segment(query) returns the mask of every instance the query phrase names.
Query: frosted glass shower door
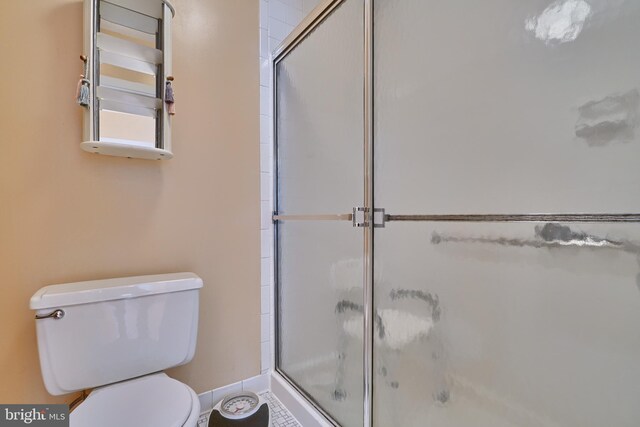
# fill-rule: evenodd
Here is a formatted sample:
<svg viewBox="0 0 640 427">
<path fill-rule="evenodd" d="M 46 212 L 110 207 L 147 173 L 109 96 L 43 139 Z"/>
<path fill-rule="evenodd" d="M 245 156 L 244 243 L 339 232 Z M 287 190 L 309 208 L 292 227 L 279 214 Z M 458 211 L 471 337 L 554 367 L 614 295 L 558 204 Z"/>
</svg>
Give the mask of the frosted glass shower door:
<svg viewBox="0 0 640 427">
<path fill-rule="evenodd" d="M 363 418 L 363 228 L 353 227 L 352 208 L 361 206 L 364 194 L 363 183 L 363 4 L 361 0 L 347 0 L 336 4 L 326 16 L 275 60 L 277 173 L 276 228 L 276 299 L 277 303 L 276 352 L 276 368 L 328 416 L 344 426 L 363 426 Z"/>
<path fill-rule="evenodd" d="M 374 171 L 376 208 L 385 209 L 386 223 L 374 233 L 374 308 L 375 314 L 373 424 L 377 427 L 397 426 L 408 427 L 630 427 L 640 425 L 640 214 L 640 50 L 640 3 L 632 1 L 568 0 L 447 0 L 374 0 Z"/>
</svg>

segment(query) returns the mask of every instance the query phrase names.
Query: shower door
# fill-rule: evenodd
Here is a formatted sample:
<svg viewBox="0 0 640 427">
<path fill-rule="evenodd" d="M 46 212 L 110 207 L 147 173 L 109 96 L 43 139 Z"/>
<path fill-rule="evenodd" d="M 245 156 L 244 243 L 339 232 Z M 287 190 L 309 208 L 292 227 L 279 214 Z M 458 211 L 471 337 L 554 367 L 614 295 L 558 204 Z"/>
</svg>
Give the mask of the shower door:
<svg viewBox="0 0 640 427">
<path fill-rule="evenodd" d="M 375 300 L 373 424 L 378 427 L 516 427 L 630 427 L 640 425 L 640 166 L 640 24 L 640 2 L 618 0 L 490 0 L 484 1 L 374 0 L 374 88 L 375 206 L 386 210 L 384 228 L 375 228 Z"/>
<path fill-rule="evenodd" d="M 447 0 L 327 0 L 285 43 L 274 58 L 276 162 L 276 368 L 327 417 L 342 426 L 387 427 L 633 427 L 640 425 L 640 166 L 640 2 L 620 0 Z"/>
<path fill-rule="evenodd" d="M 332 4 L 303 32 L 286 41 L 274 59 L 276 168 L 274 225 L 276 240 L 276 369 L 330 419 L 344 426 L 363 426 L 363 284 L 365 232 L 358 219 L 364 199 L 363 88 L 363 5 L 361 0 L 347 0 Z"/>
</svg>

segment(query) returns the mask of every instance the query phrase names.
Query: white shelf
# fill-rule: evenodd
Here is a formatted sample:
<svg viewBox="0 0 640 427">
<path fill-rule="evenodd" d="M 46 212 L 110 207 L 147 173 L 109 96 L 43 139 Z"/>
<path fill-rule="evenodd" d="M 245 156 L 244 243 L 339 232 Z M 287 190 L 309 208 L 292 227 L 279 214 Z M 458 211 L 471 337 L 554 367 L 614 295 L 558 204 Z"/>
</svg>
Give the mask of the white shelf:
<svg viewBox="0 0 640 427">
<path fill-rule="evenodd" d="M 81 57 L 84 62 L 84 75 L 90 76 L 88 81 L 83 81 L 84 89 L 88 89 L 88 98 L 81 99 L 83 110 L 83 133 L 81 147 L 84 151 L 105 155 L 140 159 L 161 160 L 173 158 L 171 139 L 171 116 L 165 103 L 167 84 L 174 81 L 172 74 L 171 24 L 174 14 L 173 7 L 165 0 L 84 0 L 84 53 Z M 122 70 L 109 69 L 107 64 L 126 69 Z M 152 128 L 149 118 L 154 121 Z M 145 74 L 142 78 L 137 73 Z"/>
<path fill-rule="evenodd" d="M 172 152 L 145 144 L 132 141 L 111 139 L 107 141 L 86 141 L 81 143 L 81 148 L 85 151 L 99 154 L 122 157 L 155 160 L 162 160 L 171 159 L 173 156 Z"/>
</svg>

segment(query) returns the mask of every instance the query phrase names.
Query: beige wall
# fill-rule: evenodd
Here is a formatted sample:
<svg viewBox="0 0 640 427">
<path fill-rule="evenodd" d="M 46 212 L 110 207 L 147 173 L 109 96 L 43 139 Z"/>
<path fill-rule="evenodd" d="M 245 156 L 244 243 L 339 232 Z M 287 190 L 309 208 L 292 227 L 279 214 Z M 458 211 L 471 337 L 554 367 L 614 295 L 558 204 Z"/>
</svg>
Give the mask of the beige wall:
<svg viewBox="0 0 640 427">
<path fill-rule="evenodd" d="M 259 203 L 258 0 L 174 0 L 177 11 L 174 30 L 174 73 L 178 115 L 174 119 L 173 135 L 174 159 L 166 162 L 130 160 L 81 152 L 81 110 L 74 102 L 75 83 L 81 70 L 82 8 L 81 0 L 3 0 L 0 15 L 0 361 L 0 403 L 53 402 L 59 400 L 48 395 L 42 383 L 37 354 L 33 315 L 28 308 L 28 299 L 40 286 L 72 281 L 164 272 L 193 271 L 203 277 L 198 351 L 192 363 L 171 372 L 200 392 L 258 374 L 260 365 L 259 324 Z"/>
</svg>

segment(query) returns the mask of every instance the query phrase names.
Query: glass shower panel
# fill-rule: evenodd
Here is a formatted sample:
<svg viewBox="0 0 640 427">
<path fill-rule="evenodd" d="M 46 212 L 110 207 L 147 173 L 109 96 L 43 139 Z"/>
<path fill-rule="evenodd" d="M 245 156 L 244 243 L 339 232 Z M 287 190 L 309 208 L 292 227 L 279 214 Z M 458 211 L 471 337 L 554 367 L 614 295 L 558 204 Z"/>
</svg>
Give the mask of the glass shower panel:
<svg viewBox="0 0 640 427">
<path fill-rule="evenodd" d="M 349 216 L 353 208 L 362 205 L 364 168 L 363 69 L 363 1 L 345 0 L 282 58 L 275 60 L 277 169 L 276 226 L 277 369 L 307 395 L 318 407 L 340 424 L 349 427 L 363 425 L 363 267 L 364 231 L 353 226 Z"/>
<path fill-rule="evenodd" d="M 376 204 L 396 214 L 569 213 L 640 213 L 640 198 L 632 197 L 640 186 L 640 128 L 640 53 L 637 47 L 640 36 L 640 2 L 617 0 L 498 0 L 478 1 L 456 0 L 378 0 L 374 1 Z"/>
<path fill-rule="evenodd" d="M 279 290 L 278 294 L 279 354 L 279 368 L 300 388 L 326 412 L 343 426 L 362 426 L 363 408 L 363 346 L 362 239 L 349 222 L 321 222 L 311 223 L 292 221 L 279 224 Z"/>
<path fill-rule="evenodd" d="M 419 223 L 392 223 L 376 234 L 375 263 L 376 306 L 374 401 L 374 425 L 412 427 L 599 427 L 604 426 L 635 427 L 640 419 L 640 328 L 640 224 L 478 223 L 423 222 Z"/>
<path fill-rule="evenodd" d="M 363 22 L 363 5 L 361 0 L 348 0 L 340 6 L 276 66 L 277 100 L 277 125 L 279 186 L 278 191 L 278 213 L 285 214 L 350 213 L 354 206 L 361 206 L 363 197 Z"/>
</svg>

